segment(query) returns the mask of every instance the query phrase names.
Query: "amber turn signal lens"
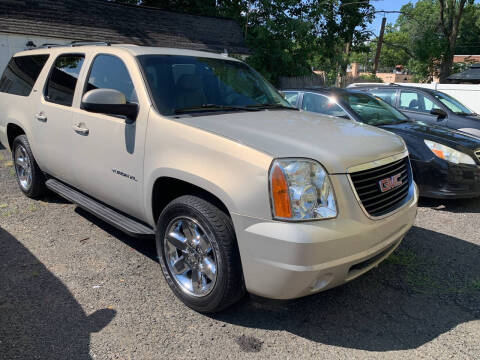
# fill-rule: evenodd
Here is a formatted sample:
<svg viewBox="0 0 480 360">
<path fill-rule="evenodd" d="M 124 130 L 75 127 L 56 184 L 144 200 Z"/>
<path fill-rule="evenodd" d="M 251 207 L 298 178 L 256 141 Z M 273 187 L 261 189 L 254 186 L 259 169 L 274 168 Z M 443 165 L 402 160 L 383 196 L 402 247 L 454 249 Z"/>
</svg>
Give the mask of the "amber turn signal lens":
<svg viewBox="0 0 480 360">
<path fill-rule="evenodd" d="M 287 182 L 283 173 L 279 165 L 275 164 L 271 174 L 271 178 L 272 196 L 274 211 L 275 216 L 281 218 L 291 218 L 291 210 Z"/>
<path fill-rule="evenodd" d="M 442 151 L 440 150 L 434 149 L 430 150 L 438 157 L 442 159 L 444 159 L 444 155 Z"/>
</svg>

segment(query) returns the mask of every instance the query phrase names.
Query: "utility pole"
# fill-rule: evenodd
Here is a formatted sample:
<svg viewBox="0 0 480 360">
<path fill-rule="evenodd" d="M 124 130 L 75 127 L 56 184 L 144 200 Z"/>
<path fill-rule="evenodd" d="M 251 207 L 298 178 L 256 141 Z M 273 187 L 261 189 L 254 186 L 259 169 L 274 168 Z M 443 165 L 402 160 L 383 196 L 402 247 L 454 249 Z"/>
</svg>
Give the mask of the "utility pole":
<svg viewBox="0 0 480 360">
<path fill-rule="evenodd" d="M 378 67 L 379 59 L 381 53 L 381 49 L 383 41 L 384 32 L 385 28 L 386 20 L 385 13 L 382 19 L 381 27 L 379 37 L 377 44 L 376 52 L 373 70 L 371 74 L 376 75 Z"/>
</svg>

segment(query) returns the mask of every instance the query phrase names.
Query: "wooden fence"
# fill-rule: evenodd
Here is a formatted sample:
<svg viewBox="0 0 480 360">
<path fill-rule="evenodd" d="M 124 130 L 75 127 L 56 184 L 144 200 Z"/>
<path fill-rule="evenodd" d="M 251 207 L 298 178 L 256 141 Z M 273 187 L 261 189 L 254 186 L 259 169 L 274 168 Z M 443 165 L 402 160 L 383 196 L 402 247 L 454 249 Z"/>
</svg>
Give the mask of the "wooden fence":
<svg viewBox="0 0 480 360">
<path fill-rule="evenodd" d="M 308 76 L 286 77 L 279 77 L 279 85 L 280 89 L 295 88 L 305 88 L 320 87 L 325 86 L 325 77 L 320 75 L 306 75 Z"/>
</svg>

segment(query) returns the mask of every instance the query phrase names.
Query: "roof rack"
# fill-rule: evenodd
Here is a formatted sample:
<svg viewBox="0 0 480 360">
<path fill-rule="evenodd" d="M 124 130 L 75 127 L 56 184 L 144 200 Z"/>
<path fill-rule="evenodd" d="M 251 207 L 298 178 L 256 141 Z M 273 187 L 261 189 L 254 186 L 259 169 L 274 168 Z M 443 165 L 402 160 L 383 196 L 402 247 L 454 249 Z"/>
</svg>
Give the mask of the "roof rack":
<svg viewBox="0 0 480 360">
<path fill-rule="evenodd" d="M 72 42 L 65 44 L 61 44 L 45 43 L 35 48 L 36 49 L 46 48 L 61 47 L 69 47 L 86 46 L 90 45 L 91 46 L 111 46 L 111 42 L 107 41 L 72 41 Z"/>
</svg>

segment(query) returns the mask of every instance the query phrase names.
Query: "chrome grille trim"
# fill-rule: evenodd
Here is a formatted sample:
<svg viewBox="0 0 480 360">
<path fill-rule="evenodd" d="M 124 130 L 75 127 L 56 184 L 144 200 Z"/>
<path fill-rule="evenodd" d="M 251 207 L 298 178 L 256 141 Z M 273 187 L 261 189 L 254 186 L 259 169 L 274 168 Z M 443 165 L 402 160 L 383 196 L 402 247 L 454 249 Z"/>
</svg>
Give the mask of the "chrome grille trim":
<svg viewBox="0 0 480 360">
<path fill-rule="evenodd" d="M 407 151 L 393 156 L 369 163 L 359 165 L 349 169 L 347 176 L 351 185 L 356 198 L 361 208 L 368 217 L 375 220 L 381 219 L 389 216 L 397 212 L 407 204 L 414 195 L 414 186 L 412 172 Z M 401 174 L 402 185 L 385 192 L 380 192 L 379 180 L 392 176 L 397 174 Z"/>
</svg>

